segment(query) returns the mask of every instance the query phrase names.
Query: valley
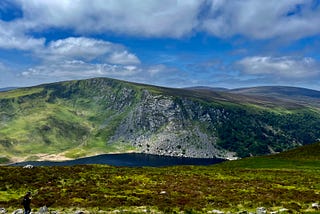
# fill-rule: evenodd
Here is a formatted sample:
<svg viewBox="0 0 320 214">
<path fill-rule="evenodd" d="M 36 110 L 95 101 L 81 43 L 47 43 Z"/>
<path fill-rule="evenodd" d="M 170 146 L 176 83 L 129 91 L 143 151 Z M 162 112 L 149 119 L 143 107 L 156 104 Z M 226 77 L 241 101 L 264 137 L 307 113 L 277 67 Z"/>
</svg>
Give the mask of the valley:
<svg viewBox="0 0 320 214">
<path fill-rule="evenodd" d="M 112 212 L 133 213 L 149 212 L 154 213 L 175 213 L 256 212 L 257 208 L 263 207 L 269 212 L 318 213 L 312 206 L 320 201 L 319 153 L 320 121 L 319 99 L 317 91 L 285 87 L 274 92 L 275 88 L 243 89 L 234 91 L 225 89 L 197 88 L 178 89 L 139 84 L 104 78 L 61 82 L 0 92 L 0 206 L 12 212 L 18 208 L 19 201 L 26 191 L 31 191 L 33 195 L 32 207 L 37 210 L 46 205 L 51 212 L 72 213 L 82 210 L 86 213 L 108 213 Z M 153 155 L 176 158 L 219 158 L 224 160 L 240 159 L 207 166 L 183 165 L 152 167 L 148 164 L 137 167 L 130 167 L 83 163 L 70 166 L 37 166 L 30 168 L 24 168 L 20 166 L 7 166 L 11 163 L 25 161 L 74 161 L 74 159 L 112 153 L 125 153 Z"/>
<path fill-rule="evenodd" d="M 320 124 L 319 95 L 317 91 L 285 87 L 276 95 L 273 88 L 230 90 L 199 88 L 180 89 L 160 87 L 127 82 L 106 78 L 92 78 L 94 79 L 60 82 L 0 92 L 0 163 L 6 163 L 20 161 L 45 160 L 59 159 L 64 160 L 102 154 L 134 152 L 159 155 L 199 158 L 216 158 L 231 159 L 275 153 L 316 142 L 320 137 Z"/>
</svg>

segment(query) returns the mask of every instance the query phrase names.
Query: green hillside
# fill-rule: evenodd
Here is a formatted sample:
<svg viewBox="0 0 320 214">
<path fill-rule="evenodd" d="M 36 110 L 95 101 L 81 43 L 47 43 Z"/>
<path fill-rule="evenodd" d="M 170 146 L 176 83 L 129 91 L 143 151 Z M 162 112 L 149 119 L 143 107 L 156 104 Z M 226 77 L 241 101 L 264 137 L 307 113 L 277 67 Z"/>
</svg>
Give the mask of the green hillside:
<svg viewBox="0 0 320 214">
<path fill-rule="evenodd" d="M 302 145 L 310 144 L 320 138 L 320 110 L 315 106 L 305 105 L 294 100 L 277 98 L 255 97 L 247 95 L 230 93 L 224 91 L 177 89 L 138 84 L 105 78 L 97 78 L 86 80 L 61 82 L 0 92 L 0 161 L 5 162 L 9 161 L 34 160 L 56 158 L 74 158 L 104 153 L 133 151 L 163 155 L 193 157 L 216 157 L 225 158 L 254 156 L 283 151 Z"/>
<path fill-rule="evenodd" d="M 224 164 L 229 167 L 252 168 L 257 168 L 266 169 L 264 168 L 273 169 L 295 169 L 293 170 L 301 169 L 305 169 L 320 170 L 320 142 L 308 145 L 307 145 L 294 149 L 277 154 L 258 157 L 245 158 L 234 162 L 228 162 Z"/>
</svg>

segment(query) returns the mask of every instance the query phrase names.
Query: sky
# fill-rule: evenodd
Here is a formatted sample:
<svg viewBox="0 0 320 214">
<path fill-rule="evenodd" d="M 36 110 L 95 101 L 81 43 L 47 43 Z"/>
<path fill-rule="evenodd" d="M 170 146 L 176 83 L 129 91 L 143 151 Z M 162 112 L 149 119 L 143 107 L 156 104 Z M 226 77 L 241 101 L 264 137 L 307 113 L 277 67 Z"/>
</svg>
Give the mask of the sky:
<svg viewBox="0 0 320 214">
<path fill-rule="evenodd" d="M 320 0 L 151 0 L 0 0 L 0 88 L 29 86 L 60 81 L 98 77 L 106 77 L 135 82 L 170 87 L 180 87 L 203 86 L 232 88 L 274 85 L 294 86 L 320 90 Z"/>
</svg>

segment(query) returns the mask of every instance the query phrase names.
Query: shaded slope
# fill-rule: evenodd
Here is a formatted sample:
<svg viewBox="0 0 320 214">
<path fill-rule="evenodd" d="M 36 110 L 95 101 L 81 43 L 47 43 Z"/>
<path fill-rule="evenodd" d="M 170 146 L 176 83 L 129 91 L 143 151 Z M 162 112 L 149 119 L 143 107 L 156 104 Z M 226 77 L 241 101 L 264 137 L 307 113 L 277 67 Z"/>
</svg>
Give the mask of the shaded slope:
<svg viewBox="0 0 320 214">
<path fill-rule="evenodd" d="M 268 98 L 259 99 L 252 96 L 203 90 L 196 90 L 178 89 L 131 83 L 107 78 L 96 78 L 87 80 L 61 82 L 14 90 L 0 93 L 0 156 L 17 157 L 27 157 L 32 160 L 39 158 L 39 154 L 58 154 L 72 158 L 111 152 L 121 152 L 134 151 L 152 154 L 192 157 L 215 157 L 226 158 L 234 156 L 243 157 L 283 151 L 301 145 L 313 143 L 320 137 L 320 116 L 317 109 L 306 106 L 293 100 L 280 100 Z"/>
</svg>

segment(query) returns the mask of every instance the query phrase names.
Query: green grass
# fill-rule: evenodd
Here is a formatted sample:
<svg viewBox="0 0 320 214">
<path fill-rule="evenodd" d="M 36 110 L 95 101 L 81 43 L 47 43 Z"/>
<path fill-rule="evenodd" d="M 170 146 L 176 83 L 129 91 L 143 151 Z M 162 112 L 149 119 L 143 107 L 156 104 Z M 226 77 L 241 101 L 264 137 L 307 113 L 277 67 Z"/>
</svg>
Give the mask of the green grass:
<svg viewBox="0 0 320 214">
<path fill-rule="evenodd" d="M 0 207 L 16 207 L 24 191 L 30 190 L 34 193 L 32 207 L 37 208 L 46 204 L 51 210 L 70 210 L 80 208 L 93 212 L 119 210 L 139 211 L 143 208 L 164 213 L 171 213 L 183 211 L 185 213 L 205 213 L 213 209 L 217 209 L 234 213 L 243 210 L 253 211 L 260 206 L 266 207 L 269 211 L 286 208 L 295 213 L 318 213 L 310 207 L 313 202 L 320 202 L 320 162 L 315 149 L 319 147 L 319 143 L 277 155 L 231 161 L 211 166 L 181 166 L 153 168 L 149 167 L 114 167 L 103 165 L 88 165 L 68 167 L 37 167 L 33 169 L 24 169 L 20 167 L 0 167 L 1 196 L 0 201 Z M 309 156 L 299 156 L 300 151 Z M 159 194 L 164 190 L 166 194 Z"/>
<path fill-rule="evenodd" d="M 295 170 L 299 169 L 304 170 L 320 170 L 320 143 L 315 143 L 301 147 L 284 152 L 277 154 L 258 157 L 245 158 L 237 161 L 233 161 L 224 163 L 222 165 L 226 164 L 226 167 L 239 168 L 264 169 L 280 169 Z"/>
<path fill-rule="evenodd" d="M 34 94 L 39 93 L 43 91 L 43 88 L 39 87 L 31 87 L 27 88 L 24 88 L 12 90 L 4 92 L 0 92 L 0 99 L 5 99 L 16 98 L 25 96 Z"/>
<path fill-rule="evenodd" d="M 188 126 L 180 128 L 177 132 L 187 129 L 193 130 L 201 123 L 201 131 L 209 136 L 216 136 L 218 146 L 229 151 L 236 152 L 238 157 L 246 157 L 252 154 L 256 156 L 269 153 L 268 145 L 275 151 L 284 151 L 300 144 L 310 144 L 318 138 L 320 126 L 319 112 L 309 108 L 307 106 L 296 108 L 280 101 L 269 106 L 270 100 L 261 100 L 228 93 L 185 90 L 130 83 L 106 78 L 95 78 L 95 79 L 48 84 L 40 86 L 14 90 L 0 93 L 0 155 L 10 158 L 17 156 L 24 157 L 41 153 L 54 153 L 67 152 L 72 157 L 95 154 L 97 150 L 114 152 L 119 147 L 123 151 L 127 147 L 128 139 L 111 141 L 116 131 L 122 128 L 118 125 L 128 122 L 126 120 L 143 106 L 148 111 L 153 112 L 152 105 L 148 106 L 149 99 L 145 99 L 146 92 L 153 96 L 173 102 L 175 118 Z M 148 120 L 153 121 L 159 120 L 156 115 L 151 114 L 146 120 L 141 121 L 137 118 L 129 122 L 133 128 L 125 131 L 124 135 L 130 135 L 137 136 L 141 134 L 146 135 L 150 141 L 153 135 L 162 132 L 161 128 L 168 125 L 168 116 L 164 114 L 162 124 L 152 129 L 148 126 Z M 203 121 L 203 115 L 208 115 L 211 120 Z M 130 139 L 130 144 L 135 145 L 135 139 Z M 86 155 L 85 150 L 92 153 Z M 164 107 L 163 112 L 169 110 Z M 188 144 L 195 144 L 189 140 Z M 292 142 L 298 142 L 294 146 Z"/>
</svg>

